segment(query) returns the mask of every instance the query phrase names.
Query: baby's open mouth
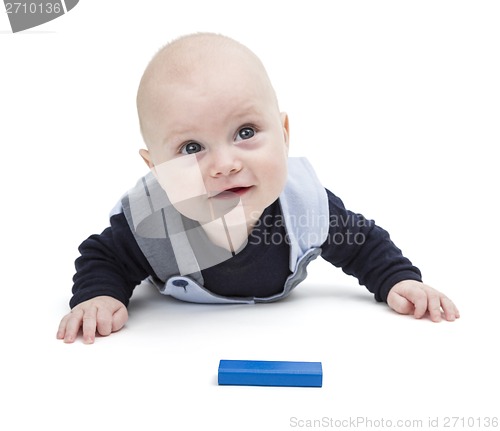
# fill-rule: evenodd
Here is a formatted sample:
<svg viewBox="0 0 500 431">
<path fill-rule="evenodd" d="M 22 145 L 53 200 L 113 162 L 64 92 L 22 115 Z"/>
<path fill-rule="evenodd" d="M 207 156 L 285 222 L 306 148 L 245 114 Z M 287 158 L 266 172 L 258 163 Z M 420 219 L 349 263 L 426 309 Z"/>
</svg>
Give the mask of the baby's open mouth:
<svg viewBox="0 0 500 431">
<path fill-rule="evenodd" d="M 218 193 L 216 193 L 211 197 L 215 198 L 220 199 L 225 199 L 234 198 L 237 196 L 242 196 L 248 192 L 252 187 L 253 186 L 237 186 L 239 187 L 230 188 Z"/>
</svg>

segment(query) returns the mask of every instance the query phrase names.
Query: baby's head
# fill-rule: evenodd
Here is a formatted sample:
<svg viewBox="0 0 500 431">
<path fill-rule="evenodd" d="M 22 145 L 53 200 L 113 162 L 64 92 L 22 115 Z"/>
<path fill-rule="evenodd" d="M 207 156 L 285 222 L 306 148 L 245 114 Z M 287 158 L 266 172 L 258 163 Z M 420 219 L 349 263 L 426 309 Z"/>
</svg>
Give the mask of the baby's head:
<svg viewBox="0 0 500 431">
<path fill-rule="evenodd" d="M 248 48 L 229 38 L 214 34 L 194 34 L 177 39 L 159 51 L 145 70 L 138 91 L 137 102 L 141 131 L 148 150 L 139 151 L 177 210 L 186 216 L 204 223 L 222 216 L 237 205 L 243 207 L 247 223 L 259 217 L 264 209 L 278 198 L 286 183 L 288 146 L 288 119 L 285 113 L 280 113 L 275 93 L 262 63 Z"/>
</svg>

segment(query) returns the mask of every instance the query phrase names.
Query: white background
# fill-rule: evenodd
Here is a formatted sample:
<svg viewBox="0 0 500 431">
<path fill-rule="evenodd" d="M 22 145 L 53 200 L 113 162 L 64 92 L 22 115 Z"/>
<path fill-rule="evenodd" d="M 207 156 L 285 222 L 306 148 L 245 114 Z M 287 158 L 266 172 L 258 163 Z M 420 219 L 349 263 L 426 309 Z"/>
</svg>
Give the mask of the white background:
<svg viewBox="0 0 500 431">
<path fill-rule="evenodd" d="M 56 20 L 26 32 L 11 34 L 6 14 L 0 14 L 0 139 L 2 283 L 0 379 L 1 408 L 0 429 L 90 429 L 199 430 L 203 429 L 238 430 L 305 428 L 306 420 L 365 418 L 371 420 L 422 420 L 425 430 L 430 419 L 440 418 L 438 429 L 445 429 L 445 417 L 459 416 L 477 427 L 484 417 L 499 416 L 498 283 L 498 153 L 493 152 L 500 142 L 500 5 L 494 1 L 220 1 L 81 1 L 70 13 Z M 80 341 L 68 346 L 54 338 L 58 322 L 68 309 L 74 260 L 81 240 L 106 228 L 107 214 L 116 201 L 147 169 L 137 154 L 142 145 L 135 113 L 135 94 L 142 71 L 155 51 L 172 38 L 195 31 L 214 31 L 229 35 L 246 44 L 261 57 L 273 81 L 283 109 L 290 114 L 292 155 L 309 157 L 325 185 L 341 197 L 348 207 L 376 220 L 422 271 L 426 282 L 447 293 L 458 304 L 463 317 L 455 323 L 434 323 L 393 313 L 343 272 L 319 261 L 310 266 L 310 276 L 289 299 L 276 304 L 253 306 L 207 306 L 186 304 L 164 298 L 146 286 L 139 287 L 130 304 L 130 319 L 123 330 L 88 347 Z M 323 362 L 324 384 L 322 389 L 293 388 L 225 387 L 216 386 L 218 359 L 302 360 Z"/>
</svg>

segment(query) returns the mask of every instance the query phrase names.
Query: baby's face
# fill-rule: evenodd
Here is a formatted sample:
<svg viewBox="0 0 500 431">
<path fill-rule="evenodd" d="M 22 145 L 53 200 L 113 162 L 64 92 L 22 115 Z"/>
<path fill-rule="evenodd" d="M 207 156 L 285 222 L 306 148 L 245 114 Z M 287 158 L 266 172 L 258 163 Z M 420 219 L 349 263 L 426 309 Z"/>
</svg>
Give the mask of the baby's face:
<svg viewBox="0 0 500 431">
<path fill-rule="evenodd" d="M 256 221 L 266 207 L 275 201 L 283 190 L 287 174 L 288 136 L 288 121 L 286 115 L 279 112 L 273 91 L 259 69 L 243 61 L 241 65 L 228 64 L 224 71 L 217 69 L 200 71 L 160 84 L 143 112 L 141 120 L 143 134 L 148 145 L 149 151 L 142 150 L 141 154 L 149 164 L 176 209 L 187 217 L 205 223 L 223 216 L 237 206 L 243 209 L 247 225 Z"/>
</svg>

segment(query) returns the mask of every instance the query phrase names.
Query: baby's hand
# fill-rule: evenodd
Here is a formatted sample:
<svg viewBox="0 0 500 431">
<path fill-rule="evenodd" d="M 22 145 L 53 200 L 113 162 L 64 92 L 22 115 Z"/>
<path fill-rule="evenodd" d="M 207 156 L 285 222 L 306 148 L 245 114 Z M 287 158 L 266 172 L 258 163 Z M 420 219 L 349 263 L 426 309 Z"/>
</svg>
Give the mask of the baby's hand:
<svg viewBox="0 0 500 431">
<path fill-rule="evenodd" d="M 432 321 L 437 322 L 441 321 L 443 311 L 446 321 L 453 321 L 460 316 L 458 309 L 452 301 L 440 292 L 420 282 L 412 280 L 405 280 L 396 284 L 390 291 L 387 300 L 388 305 L 397 312 L 403 314 L 413 314 L 415 318 L 422 318 L 428 310 Z"/>
<path fill-rule="evenodd" d="M 106 336 L 121 329 L 128 319 L 128 313 L 126 307 L 119 301 L 114 298 L 107 296 L 99 296 L 81 303 L 76 306 L 66 315 L 61 320 L 57 334 L 57 339 L 63 339 L 65 343 L 74 343 L 81 326 L 83 330 L 83 339 L 85 344 L 91 344 L 95 341 L 96 330 L 101 336 Z"/>
</svg>

